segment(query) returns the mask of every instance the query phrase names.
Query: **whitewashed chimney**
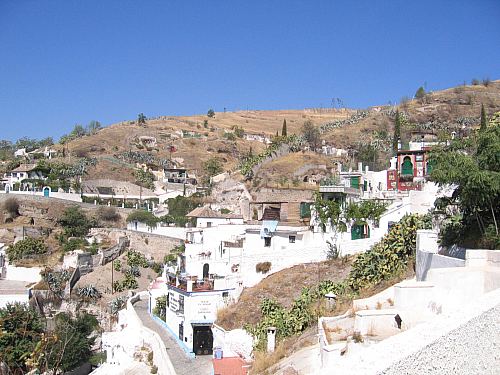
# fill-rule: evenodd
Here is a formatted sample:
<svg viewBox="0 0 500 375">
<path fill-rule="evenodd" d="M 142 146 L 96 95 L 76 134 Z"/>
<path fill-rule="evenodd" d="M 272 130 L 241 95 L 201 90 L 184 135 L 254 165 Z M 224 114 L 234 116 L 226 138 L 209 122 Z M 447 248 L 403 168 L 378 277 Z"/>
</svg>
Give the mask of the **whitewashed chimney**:
<svg viewBox="0 0 500 375">
<path fill-rule="evenodd" d="M 275 348 L 276 334 L 276 328 L 274 327 L 268 327 L 267 332 L 267 352 L 270 353 L 274 352 Z"/>
</svg>

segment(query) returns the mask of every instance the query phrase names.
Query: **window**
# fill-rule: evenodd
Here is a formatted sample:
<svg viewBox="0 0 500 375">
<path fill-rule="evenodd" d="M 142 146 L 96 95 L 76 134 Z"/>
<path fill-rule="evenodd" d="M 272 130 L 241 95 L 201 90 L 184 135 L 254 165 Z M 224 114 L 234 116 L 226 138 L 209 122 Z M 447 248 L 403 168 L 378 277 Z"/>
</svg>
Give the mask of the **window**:
<svg viewBox="0 0 500 375">
<path fill-rule="evenodd" d="M 413 170 L 413 162 L 412 164 L 411 159 L 409 156 L 405 156 L 407 157 L 404 157 L 402 165 L 402 175 L 413 175 L 414 171 Z"/>
<path fill-rule="evenodd" d="M 222 295 L 223 298 L 227 298 L 229 296 L 229 292 L 223 292 Z"/>
<path fill-rule="evenodd" d="M 295 243 L 296 237 L 295 235 L 290 235 L 289 238 L 289 243 Z"/>
<path fill-rule="evenodd" d="M 271 245 L 271 237 L 264 237 L 264 246 L 266 247 L 270 247 Z"/>
<path fill-rule="evenodd" d="M 207 222 L 207 228 L 210 228 L 212 226 L 212 222 Z"/>
</svg>

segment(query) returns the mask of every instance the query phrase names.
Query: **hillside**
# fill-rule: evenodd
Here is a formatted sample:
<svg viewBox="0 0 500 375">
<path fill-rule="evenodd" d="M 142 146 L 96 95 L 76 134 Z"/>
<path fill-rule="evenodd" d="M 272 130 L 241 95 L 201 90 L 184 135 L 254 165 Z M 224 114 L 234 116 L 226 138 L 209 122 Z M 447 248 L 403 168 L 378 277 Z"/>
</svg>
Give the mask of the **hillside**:
<svg viewBox="0 0 500 375">
<path fill-rule="evenodd" d="M 377 142 L 378 155 L 372 166 L 383 167 L 391 144 L 395 111 L 399 110 L 405 113 L 407 124 L 402 130 L 403 142 L 409 142 L 417 131 L 433 132 L 439 138 L 450 137 L 451 131 L 469 128 L 478 124 L 481 104 L 485 106 L 488 116 L 500 109 L 500 81 L 492 81 L 489 85 L 461 86 L 426 94 L 424 98 L 404 101 L 398 106 L 380 106 L 361 111 L 332 109 L 300 110 L 217 112 L 213 118 L 203 115 L 172 117 L 164 116 L 147 120 L 145 125 L 140 126 L 133 120 L 111 125 L 90 136 L 84 136 L 69 142 L 65 147 L 67 161 L 70 155 L 78 157 L 87 156 L 97 157 L 99 161 L 97 166 L 88 170 L 88 179 L 106 178 L 130 181 L 134 181 L 133 173 L 134 165 L 120 157 L 124 152 L 133 151 L 148 153 L 160 160 L 172 158 L 189 169 L 196 171 L 199 177 L 203 172 L 202 164 L 211 157 L 219 157 L 225 171 L 236 170 L 240 158 L 251 150 L 255 155 L 266 148 L 264 143 L 233 136 L 227 137 L 226 132 L 233 132 L 234 127 L 242 128 L 245 133 L 260 134 L 270 137 L 281 131 L 284 118 L 287 123 L 288 134 L 299 134 L 303 123 L 309 120 L 323 129 L 321 137 L 324 142 L 337 148 L 360 150 L 360 146 Z M 307 163 L 331 166 L 333 157 L 318 154 L 302 157 L 285 155 L 262 167 L 257 176 L 266 181 L 270 178 L 283 181 L 304 178 L 297 170 Z M 140 137 L 155 137 L 156 144 L 145 146 Z M 174 146 L 176 150 L 170 155 L 168 146 Z M 357 162 L 351 158 L 343 157 L 343 161 Z M 62 150 L 63 146 L 57 145 L 58 150 Z"/>
</svg>

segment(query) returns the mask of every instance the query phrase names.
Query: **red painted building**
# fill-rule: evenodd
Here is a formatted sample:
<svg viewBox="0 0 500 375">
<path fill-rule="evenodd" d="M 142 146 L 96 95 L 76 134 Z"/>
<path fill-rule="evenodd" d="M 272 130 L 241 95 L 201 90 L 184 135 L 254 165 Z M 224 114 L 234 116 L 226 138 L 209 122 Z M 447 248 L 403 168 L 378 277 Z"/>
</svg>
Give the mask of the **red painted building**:
<svg viewBox="0 0 500 375">
<path fill-rule="evenodd" d="M 421 190 L 424 183 L 430 172 L 433 167 L 429 164 L 428 155 L 428 149 L 426 148 L 420 150 L 401 150 L 397 152 L 397 157 L 396 170 L 388 170 L 387 175 L 387 186 L 388 190 L 408 191 L 411 190 Z"/>
</svg>

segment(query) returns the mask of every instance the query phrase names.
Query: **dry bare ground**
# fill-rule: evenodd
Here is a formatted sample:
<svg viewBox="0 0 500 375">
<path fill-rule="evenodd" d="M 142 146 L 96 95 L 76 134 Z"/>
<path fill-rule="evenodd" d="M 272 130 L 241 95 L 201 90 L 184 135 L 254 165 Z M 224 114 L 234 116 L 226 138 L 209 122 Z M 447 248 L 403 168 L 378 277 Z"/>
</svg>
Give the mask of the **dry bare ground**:
<svg viewBox="0 0 500 375">
<path fill-rule="evenodd" d="M 303 287 L 308 287 L 316 285 L 323 280 L 328 280 L 339 281 L 346 277 L 350 270 L 350 262 L 344 263 L 340 260 L 333 260 L 316 263 L 310 263 L 298 265 L 273 274 L 267 277 L 254 287 L 246 288 L 241 295 L 237 303 L 232 305 L 227 308 L 220 311 L 218 315 L 217 323 L 226 329 L 242 328 L 244 324 L 255 324 L 261 319 L 260 304 L 264 298 L 271 298 L 276 300 L 288 308 L 295 298 L 299 296 Z"/>
</svg>

